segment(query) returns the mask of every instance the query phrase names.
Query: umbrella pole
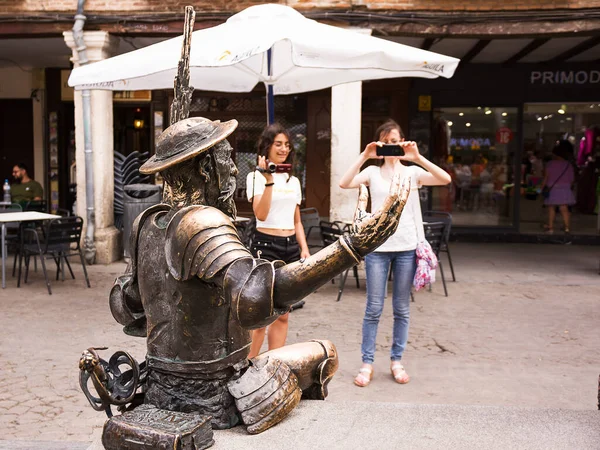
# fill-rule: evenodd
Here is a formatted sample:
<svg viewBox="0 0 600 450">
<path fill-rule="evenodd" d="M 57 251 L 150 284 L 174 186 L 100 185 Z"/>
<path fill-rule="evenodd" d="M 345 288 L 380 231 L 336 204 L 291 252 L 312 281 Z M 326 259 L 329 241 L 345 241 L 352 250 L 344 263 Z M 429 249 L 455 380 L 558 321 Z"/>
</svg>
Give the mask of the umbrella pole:
<svg viewBox="0 0 600 450">
<path fill-rule="evenodd" d="M 266 100 L 267 106 L 267 121 L 268 125 L 270 125 L 274 123 L 274 101 L 273 86 L 271 85 L 266 85 L 267 95 Z"/>
<path fill-rule="evenodd" d="M 266 96 L 267 118 L 267 124 L 270 125 L 274 123 L 274 100 L 273 85 L 265 83 L 266 89 Z M 267 52 L 267 66 L 269 79 L 272 75 L 273 68 L 272 65 L 272 60 L 273 50 L 269 49 Z"/>
</svg>

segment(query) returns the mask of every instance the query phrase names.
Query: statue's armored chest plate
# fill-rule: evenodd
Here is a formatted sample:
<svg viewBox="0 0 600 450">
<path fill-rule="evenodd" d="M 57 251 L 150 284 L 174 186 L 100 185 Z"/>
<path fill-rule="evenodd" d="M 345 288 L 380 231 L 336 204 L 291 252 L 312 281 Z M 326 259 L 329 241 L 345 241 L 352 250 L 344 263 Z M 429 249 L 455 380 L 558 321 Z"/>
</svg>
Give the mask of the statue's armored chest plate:
<svg viewBox="0 0 600 450">
<path fill-rule="evenodd" d="M 159 212 L 147 218 L 140 228 L 137 249 L 137 264 L 140 293 L 147 317 L 148 331 L 147 335 L 149 366 L 157 365 L 175 372 L 202 371 L 210 366 L 229 365 L 232 356 L 249 343 L 249 333 L 231 319 L 230 306 L 225 298 L 218 275 L 224 267 L 219 261 L 227 262 L 235 254 L 246 256 L 248 252 L 235 236 L 229 235 L 226 222 L 224 231 L 220 233 L 213 220 L 206 229 L 202 223 L 203 207 L 197 207 L 193 210 L 180 211 L 167 221 L 168 212 Z M 215 239 L 219 239 L 223 234 L 233 243 L 211 247 L 208 252 L 205 244 Z M 181 228 L 182 222 L 188 224 L 184 234 Z M 174 270 L 174 265 L 178 265 L 181 271 Z M 202 268 L 202 275 L 194 268 Z M 186 217 L 191 214 L 196 217 Z"/>
</svg>

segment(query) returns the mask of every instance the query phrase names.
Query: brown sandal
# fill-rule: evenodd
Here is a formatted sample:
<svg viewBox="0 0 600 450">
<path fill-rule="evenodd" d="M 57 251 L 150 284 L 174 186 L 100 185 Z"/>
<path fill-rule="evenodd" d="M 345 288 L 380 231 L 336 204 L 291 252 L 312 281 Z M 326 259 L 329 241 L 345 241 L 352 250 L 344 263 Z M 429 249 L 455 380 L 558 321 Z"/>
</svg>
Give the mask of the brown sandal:
<svg viewBox="0 0 600 450">
<path fill-rule="evenodd" d="M 410 381 L 410 377 L 409 376 L 406 372 L 403 366 L 403 365 L 398 362 L 394 362 L 391 366 L 391 373 L 395 381 L 400 384 L 405 384 L 409 382 Z"/>
<path fill-rule="evenodd" d="M 354 382 L 355 385 L 361 387 L 367 387 L 370 383 L 372 379 L 373 375 L 373 369 L 368 367 L 362 367 L 359 371 L 358 375 L 355 377 Z"/>
</svg>

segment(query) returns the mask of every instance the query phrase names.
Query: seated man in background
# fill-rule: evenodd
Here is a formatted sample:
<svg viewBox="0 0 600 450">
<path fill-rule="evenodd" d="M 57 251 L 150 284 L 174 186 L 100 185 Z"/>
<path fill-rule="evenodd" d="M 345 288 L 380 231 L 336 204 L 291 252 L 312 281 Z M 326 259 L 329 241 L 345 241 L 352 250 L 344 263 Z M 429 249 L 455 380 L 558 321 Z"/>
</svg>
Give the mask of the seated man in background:
<svg viewBox="0 0 600 450">
<path fill-rule="evenodd" d="M 15 203 L 27 203 L 31 201 L 40 201 L 43 197 L 43 188 L 38 182 L 30 178 L 28 174 L 28 167 L 23 163 L 18 163 L 13 167 L 12 176 L 18 182 L 11 186 L 11 200 Z"/>
</svg>

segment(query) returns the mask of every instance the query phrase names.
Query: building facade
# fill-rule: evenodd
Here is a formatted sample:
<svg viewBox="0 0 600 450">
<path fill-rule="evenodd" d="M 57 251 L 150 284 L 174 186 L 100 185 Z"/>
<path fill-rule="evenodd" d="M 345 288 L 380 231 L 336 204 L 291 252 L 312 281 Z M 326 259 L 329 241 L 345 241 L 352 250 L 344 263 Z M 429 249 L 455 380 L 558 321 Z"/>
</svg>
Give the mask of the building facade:
<svg viewBox="0 0 600 450">
<path fill-rule="evenodd" d="M 349 84 L 318 92 L 276 98 L 276 117 L 292 130 L 304 173 L 305 207 L 316 207 L 324 218 L 350 219 L 356 193 L 339 190 L 337 183 L 348 161 L 356 157 L 379 123 L 390 116 L 399 122 L 411 138 L 419 141 L 422 152 L 447 168 L 455 180 L 449 188 L 437 188 L 422 196 L 428 207 L 453 212 L 457 231 L 502 236 L 539 233 L 544 216 L 539 195 L 535 194 L 539 166 L 557 138 L 569 139 L 584 153 L 576 166 L 582 183 L 578 185 L 573 232 L 596 236 L 597 173 L 595 145 L 582 144 L 582 139 L 595 140 L 600 76 L 600 1 L 540 0 L 472 1 L 418 0 L 410 1 L 282 1 L 315 20 L 460 58 L 461 64 L 452 80 L 398 79 Z M 78 4 L 77 0 L 4 0 L 0 14 L 0 112 L 2 116 L 0 174 L 7 179 L 15 162 L 24 161 L 31 167 L 32 176 L 44 185 L 50 208 L 72 208 L 76 198 L 76 213 L 85 217 L 85 179 L 80 95 L 65 86 L 70 69 L 79 63 L 71 31 Z M 125 155 L 135 151 L 153 153 L 154 138 L 166 126 L 172 91 L 121 93 L 94 91 L 92 97 L 97 262 L 107 263 L 120 257 L 120 234 L 114 224 L 112 171 L 115 151 Z M 127 2 L 79 1 L 85 9 L 85 39 L 90 60 L 101 60 L 181 34 L 185 1 L 153 0 Z M 237 118 L 241 125 L 232 137 L 241 174 L 252 169 L 255 141 L 266 120 L 264 109 L 264 87 L 258 86 L 253 92 L 241 95 L 202 91 L 194 94 L 191 114 L 222 119 Z M 261 2 L 227 2 L 194 1 L 197 29 L 218 25 L 236 12 Z M 241 183 L 237 195 L 240 212 L 250 213 Z"/>
</svg>

